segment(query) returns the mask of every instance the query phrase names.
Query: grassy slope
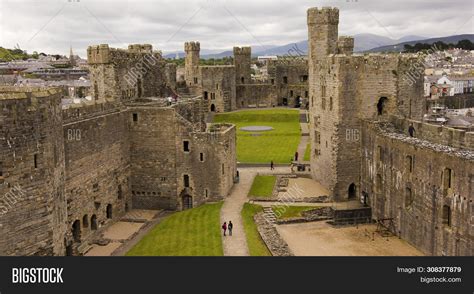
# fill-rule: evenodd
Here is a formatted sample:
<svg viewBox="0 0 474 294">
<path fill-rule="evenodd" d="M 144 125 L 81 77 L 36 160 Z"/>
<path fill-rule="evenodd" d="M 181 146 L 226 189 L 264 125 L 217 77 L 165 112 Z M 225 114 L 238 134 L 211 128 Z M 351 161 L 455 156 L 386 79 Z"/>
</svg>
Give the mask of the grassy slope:
<svg viewBox="0 0 474 294">
<path fill-rule="evenodd" d="M 306 161 L 310 161 L 310 157 L 311 147 L 309 142 L 306 147 L 304 156 L 303 160 Z"/>
<path fill-rule="evenodd" d="M 302 212 L 305 211 L 314 209 L 319 208 L 316 206 L 272 206 L 272 209 L 278 219 L 282 219 L 294 217 L 300 217 Z"/>
<path fill-rule="evenodd" d="M 273 160 L 276 163 L 289 163 L 298 147 L 301 134 L 299 123 L 299 111 L 290 109 L 269 109 L 265 110 L 257 110 L 241 111 L 229 113 L 217 114 L 214 119 L 214 122 L 227 122 L 236 124 L 237 128 L 237 157 L 240 162 L 251 163 L 269 163 Z M 240 131 L 240 127 L 247 126 L 253 126 L 255 125 L 271 126 L 275 130 L 264 132 L 258 132 L 258 136 L 253 136 L 251 132 Z"/>
<path fill-rule="evenodd" d="M 131 256 L 223 256 L 223 250 L 220 232 L 220 210 L 223 202 L 208 204 L 195 208 L 173 214 L 154 227 L 151 231 L 130 250 L 126 255 Z"/>
<path fill-rule="evenodd" d="M 271 256 L 271 254 L 261 238 L 256 225 L 253 218 L 254 215 L 263 210 L 261 206 L 249 203 L 245 203 L 243 207 L 241 212 L 243 220 L 243 223 L 250 255 L 253 256 Z"/>
<path fill-rule="evenodd" d="M 253 197 L 268 197 L 272 196 L 273 187 L 274 187 L 276 181 L 276 177 L 274 176 L 256 176 L 253 182 L 250 190 L 248 196 Z"/>
</svg>

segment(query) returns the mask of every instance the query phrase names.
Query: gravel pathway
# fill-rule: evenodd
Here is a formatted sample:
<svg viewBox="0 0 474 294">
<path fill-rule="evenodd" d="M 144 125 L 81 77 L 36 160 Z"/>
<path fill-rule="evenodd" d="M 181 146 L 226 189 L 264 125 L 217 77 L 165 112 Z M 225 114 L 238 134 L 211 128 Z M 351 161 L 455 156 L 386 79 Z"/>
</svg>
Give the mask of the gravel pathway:
<svg viewBox="0 0 474 294">
<path fill-rule="evenodd" d="M 243 221 L 241 215 L 241 211 L 244 203 L 248 201 L 247 195 L 251 187 L 254 178 L 259 172 L 266 173 L 287 173 L 290 171 L 289 167 L 277 167 L 272 171 L 267 167 L 244 167 L 239 168 L 240 182 L 234 186 L 229 196 L 225 200 L 221 210 L 221 226 L 225 220 L 227 223 L 232 220 L 233 226 L 233 236 L 222 236 L 224 252 L 224 256 L 248 256 L 249 254 L 246 238 L 243 226 Z"/>
</svg>

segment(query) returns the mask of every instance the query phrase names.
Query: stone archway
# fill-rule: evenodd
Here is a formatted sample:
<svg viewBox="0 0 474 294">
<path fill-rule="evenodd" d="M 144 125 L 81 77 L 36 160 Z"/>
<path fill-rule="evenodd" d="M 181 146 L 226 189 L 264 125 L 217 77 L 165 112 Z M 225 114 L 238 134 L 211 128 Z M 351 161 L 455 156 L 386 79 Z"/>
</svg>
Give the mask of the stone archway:
<svg viewBox="0 0 474 294">
<path fill-rule="evenodd" d="M 184 195 L 182 198 L 183 208 L 183 210 L 185 210 L 193 208 L 193 201 L 192 196 L 188 195 Z"/>
<path fill-rule="evenodd" d="M 72 232 L 73 238 L 75 242 L 81 242 L 81 224 L 79 220 L 75 220 L 72 226 Z"/>
<path fill-rule="evenodd" d="M 356 199 L 357 194 L 356 191 L 357 193 L 356 185 L 353 183 L 352 182 L 349 186 L 348 191 L 348 198 L 349 200 Z"/>
<path fill-rule="evenodd" d="M 211 104 L 210 110 L 212 111 L 210 112 L 215 112 L 216 111 L 216 107 L 215 104 Z"/>
<path fill-rule="evenodd" d="M 97 218 L 95 214 L 91 216 L 91 230 L 97 230 Z"/>
<path fill-rule="evenodd" d="M 388 99 L 387 97 L 380 97 L 377 104 L 377 113 L 378 115 L 382 115 L 385 114 L 385 109 Z"/>
</svg>

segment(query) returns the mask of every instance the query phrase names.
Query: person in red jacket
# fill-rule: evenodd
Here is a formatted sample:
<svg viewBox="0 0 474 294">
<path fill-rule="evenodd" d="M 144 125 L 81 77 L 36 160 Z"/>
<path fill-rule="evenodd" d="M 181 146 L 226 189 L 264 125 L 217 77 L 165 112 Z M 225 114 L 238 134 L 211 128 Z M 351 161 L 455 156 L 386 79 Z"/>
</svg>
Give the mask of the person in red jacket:
<svg viewBox="0 0 474 294">
<path fill-rule="evenodd" d="M 226 236 L 227 224 L 225 221 L 224 224 L 222 226 L 223 231 L 223 235 Z"/>
</svg>

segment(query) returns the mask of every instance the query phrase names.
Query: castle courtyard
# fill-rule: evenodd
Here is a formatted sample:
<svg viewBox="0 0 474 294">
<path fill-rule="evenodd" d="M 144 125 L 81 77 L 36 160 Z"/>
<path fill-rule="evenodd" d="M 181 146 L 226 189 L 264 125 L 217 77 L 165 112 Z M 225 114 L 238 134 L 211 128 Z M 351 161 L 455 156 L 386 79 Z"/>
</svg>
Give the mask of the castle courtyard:
<svg viewBox="0 0 474 294">
<path fill-rule="evenodd" d="M 356 226 L 335 227 L 323 221 L 298 224 L 277 225 L 277 230 L 286 242 L 293 253 L 297 256 L 419 256 L 423 254 L 405 241 L 395 236 L 389 237 L 383 237 L 375 232 L 377 226 L 374 224 L 363 224 Z"/>
</svg>

